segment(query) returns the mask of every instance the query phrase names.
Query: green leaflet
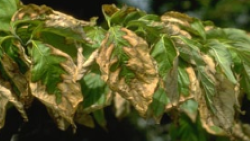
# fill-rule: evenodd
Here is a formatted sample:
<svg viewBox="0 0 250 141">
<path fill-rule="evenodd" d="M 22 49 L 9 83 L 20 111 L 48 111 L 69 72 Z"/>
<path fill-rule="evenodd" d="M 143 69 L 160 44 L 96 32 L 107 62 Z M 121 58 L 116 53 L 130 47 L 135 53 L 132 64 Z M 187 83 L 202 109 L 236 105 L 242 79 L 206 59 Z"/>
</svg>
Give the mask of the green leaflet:
<svg viewBox="0 0 250 141">
<path fill-rule="evenodd" d="M 102 40 L 105 38 L 105 35 L 107 31 L 100 27 L 99 27 L 87 26 L 89 27 L 84 27 L 84 31 L 87 38 L 88 37 L 90 40 L 91 38 L 92 43 L 89 45 L 93 48 L 99 48 L 101 45 Z"/>
<path fill-rule="evenodd" d="M 145 15 L 141 17 L 138 19 L 129 21 L 126 26 L 127 28 L 132 30 L 139 36 L 147 40 L 148 43 L 151 44 L 155 43 L 159 38 L 159 36 L 162 32 L 163 28 L 163 24 L 160 21 L 160 17 L 152 14 L 153 15 Z"/>
<path fill-rule="evenodd" d="M 206 38 L 206 34 L 203 24 L 200 20 L 196 19 L 195 18 L 193 22 L 191 22 L 191 25 L 192 29 L 196 31 L 197 32 L 196 35 L 200 36 L 205 42 Z"/>
<path fill-rule="evenodd" d="M 168 71 L 172 68 L 174 59 L 177 54 L 176 49 L 174 45 L 172 40 L 168 37 L 166 35 L 162 35 L 160 39 L 157 41 L 155 45 L 151 51 L 151 55 L 157 62 L 158 67 L 158 71 L 162 79 L 163 78 L 165 80 L 167 76 Z"/>
<path fill-rule="evenodd" d="M 39 34 L 40 37 L 38 38 L 42 41 L 47 44 L 49 44 L 56 48 L 57 48 L 68 54 L 72 57 L 76 57 L 77 51 L 76 45 L 74 41 L 74 40 L 66 38 L 62 36 L 49 32 L 43 32 Z"/>
<path fill-rule="evenodd" d="M 54 26 L 52 27 L 42 27 L 37 31 L 40 32 L 47 32 L 51 33 L 72 39 L 80 42 L 84 42 L 85 37 L 84 32 L 82 28 L 82 27 L 78 26 L 80 27 L 64 27 L 58 26 Z"/>
<path fill-rule="evenodd" d="M 101 109 L 106 106 L 109 105 L 111 95 L 110 97 L 110 95 L 109 90 L 105 82 L 101 79 L 100 73 L 99 71 L 97 72 L 88 73 L 87 76 L 86 74 L 82 80 L 80 80 L 81 83 L 82 93 L 84 97 L 83 106 L 89 113 L 98 109 Z"/>
<path fill-rule="evenodd" d="M 134 73 L 131 71 L 126 67 L 123 64 L 127 62 L 129 58 L 127 54 L 123 51 L 123 47 L 128 47 L 132 46 L 122 37 L 126 34 L 122 31 L 121 31 L 120 27 L 116 26 L 109 29 L 108 33 L 109 37 L 106 46 L 113 44 L 117 47 L 114 48 L 114 50 L 111 55 L 111 58 L 116 58 L 117 56 L 118 62 L 112 65 L 110 69 L 110 71 L 114 71 L 118 68 L 120 67 L 122 68 L 121 72 L 119 76 L 125 76 L 127 82 L 128 81 L 134 77 Z"/>
<path fill-rule="evenodd" d="M 166 105 L 170 102 L 169 98 L 168 98 L 164 89 L 160 88 L 158 88 L 154 94 L 153 97 L 153 101 L 151 105 L 150 106 L 152 110 L 153 114 L 156 118 L 158 118 L 162 116 L 164 114 Z"/>
<path fill-rule="evenodd" d="M 213 56 L 218 63 L 222 71 L 227 77 L 231 82 L 236 83 L 236 80 L 232 71 L 232 64 L 233 64 L 231 55 L 227 48 L 227 45 L 226 45 L 222 43 L 218 42 L 218 40 L 208 40 L 208 42 L 207 46 L 210 47 L 209 53 Z"/>
<path fill-rule="evenodd" d="M 57 89 L 57 84 L 62 81 L 61 75 L 66 72 L 64 70 L 59 64 L 67 60 L 64 57 L 57 53 L 55 48 L 47 44 L 42 43 L 41 41 L 37 41 L 33 40 L 32 43 L 32 48 L 30 49 L 30 53 L 32 62 L 31 71 L 31 81 L 35 82 L 41 80 L 44 85 L 45 83 L 48 93 L 53 94 L 59 95 L 60 93 L 58 87 Z"/>
<path fill-rule="evenodd" d="M 183 112 L 193 121 L 191 122 L 196 122 L 197 117 L 198 113 L 198 104 L 195 100 L 191 99 L 189 100 L 185 101 L 187 102 L 182 103 L 180 107 Z"/>
<path fill-rule="evenodd" d="M 107 122 L 105 116 L 104 110 L 102 109 L 96 111 L 95 112 L 94 110 L 93 115 L 96 121 L 102 128 L 106 129 Z"/>
<path fill-rule="evenodd" d="M 178 88 L 181 95 L 185 96 L 185 97 L 190 95 L 189 90 L 189 83 L 190 85 L 189 77 L 184 67 L 184 63 L 181 61 L 180 61 L 178 69 Z"/>
<path fill-rule="evenodd" d="M 137 19 L 143 15 L 147 14 L 146 13 L 138 10 L 136 8 L 132 7 L 124 6 L 120 9 L 115 6 L 116 5 L 110 5 L 106 4 L 102 6 L 102 11 L 105 18 L 107 22 L 109 27 L 118 25 L 125 26 L 128 21 L 132 20 Z"/>
<path fill-rule="evenodd" d="M 214 47 L 221 53 L 219 54 L 225 56 L 221 59 L 228 58 L 224 61 L 228 62 L 225 64 L 220 64 L 222 65 L 226 65 L 230 68 L 229 63 L 231 63 L 227 60 L 233 61 L 235 61 L 230 64 L 234 65 L 234 66 L 233 70 L 238 73 L 240 74 L 242 79 L 240 81 L 241 86 L 248 95 L 250 94 L 249 88 L 250 88 L 249 82 L 250 80 L 250 75 L 249 68 L 250 64 L 249 60 L 250 54 L 249 50 L 250 48 L 249 43 L 250 45 L 250 39 L 246 32 L 241 30 L 235 29 L 225 29 L 215 28 L 207 33 L 208 38 L 212 39 L 216 39 L 215 43 L 220 45 L 220 49 L 219 47 Z M 233 80 L 230 76 L 230 72 L 227 72 L 228 73 L 227 77 L 232 81 Z M 230 59 L 230 55 L 232 55 L 233 59 Z M 230 50 L 230 54 L 228 54 L 229 52 L 225 50 Z M 224 72 L 226 75 L 226 70 Z"/>
<path fill-rule="evenodd" d="M 24 19 L 26 20 L 19 20 L 11 22 L 11 31 L 14 36 L 18 37 L 18 38 L 23 45 L 27 45 L 27 44 L 32 37 L 36 35 L 34 32 L 37 29 L 45 22 L 43 21 L 38 19 L 36 20 Z"/>
<path fill-rule="evenodd" d="M 250 98 L 250 62 L 246 62 L 248 61 L 242 63 L 243 67 L 242 74 L 242 78 L 240 82 L 242 86 L 242 87 L 247 94 L 249 100 Z M 247 58 L 245 58 L 243 59 L 242 57 L 243 60 Z"/>
<path fill-rule="evenodd" d="M 212 111 L 213 112 L 215 112 L 214 106 L 213 105 L 212 98 L 216 93 L 215 84 L 209 75 L 206 71 L 206 70 L 205 66 L 207 65 L 204 61 L 201 55 L 199 48 L 201 48 L 201 45 L 196 42 L 189 39 L 183 37 L 179 37 L 187 46 L 188 47 L 190 52 L 188 52 L 190 56 L 190 57 L 195 63 L 198 73 L 198 77 L 205 91 L 206 101 L 208 105 Z M 181 53 L 185 53 L 187 52 L 183 52 Z M 185 48 L 184 46 L 183 48 Z"/>
<path fill-rule="evenodd" d="M 20 3 L 19 0 L 1 0 L 0 3 L 1 7 L 0 12 L 0 24 L 1 22 L 0 30 L 7 31 L 11 30 L 10 29 L 10 23 L 12 16 L 17 10 Z"/>
<path fill-rule="evenodd" d="M 132 31 L 125 28 L 115 27 L 111 27 L 106 37 L 102 43 L 98 58 L 96 59 L 102 73 L 102 79 L 107 82 L 111 90 L 119 93 L 123 97 L 131 102 L 131 103 L 137 110 L 142 116 L 146 116 L 148 108 L 152 101 L 154 93 L 159 81 L 158 74 L 153 60 L 149 53 L 149 48 L 147 43 L 143 38 L 139 37 Z M 115 31 L 122 32 L 124 35 L 119 34 L 115 34 L 114 30 Z"/>
<path fill-rule="evenodd" d="M 190 141 L 208 141 L 208 134 L 202 128 L 200 123 L 198 119 L 196 122 L 192 122 L 186 115 L 182 114 L 178 121 L 178 125 L 172 124 L 171 123 L 170 131 L 171 139 L 173 140 Z"/>
</svg>

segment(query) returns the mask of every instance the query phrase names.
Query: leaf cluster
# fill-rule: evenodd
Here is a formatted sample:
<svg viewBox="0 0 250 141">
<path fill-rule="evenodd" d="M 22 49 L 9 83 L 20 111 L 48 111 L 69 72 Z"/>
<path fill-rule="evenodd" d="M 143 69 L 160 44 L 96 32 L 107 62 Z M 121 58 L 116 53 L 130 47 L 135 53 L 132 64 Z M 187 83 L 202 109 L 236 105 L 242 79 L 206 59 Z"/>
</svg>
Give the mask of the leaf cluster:
<svg viewBox="0 0 250 141">
<path fill-rule="evenodd" d="M 241 114 L 241 98 L 245 95 L 250 96 L 250 60 L 250 38 L 247 33 L 242 30 L 216 27 L 210 22 L 200 20 L 178 12 L 167 12 L 161 16 L 152 14 L 148 14 L 136 8 L 125 6 L 120 9 L 113 5 L 103 5 L 102 9 L 106 22 L 106 26 L 97 25 L 95 17 L 88 21 L 83 21 L 52 9 L 44 5 L 38 6 L 33 4 L 23 5 L 18 0 L 1 0 L 0 5 L 5 6 L 4 15 L 0 15 L 0 43 L 0 129 L 4 126 L 6 110 L 11 106 L 15 106 L 25 120 L 29 121 L 25 110 L 31 106 L 34 99 L 38 99 L 47 108 L 48 112 L 60 129 L 65 130 L 70 126 L 76 129 L 76 123 L 82 124 L 89 127 L 94 127 L 94 119 L 103 127 L 107 126 L 103 108 L 109 105 L 114 106 L 116 118 L 121 118 L 127 115 L 132 107 L 144 118 L 153 118 L 160 123 L 163 114 L 167 113 L 172 117 L 173 123 L 177 123 L 181 130 L 175 134 L 171 134 L 173 139 L 179 136 L 182 140 L 186 137 L 188 132 L 192 132 L 191 140 L 197 140 L 197 136 L 193 133 L 202 129 L 202 134 L 210 134 L 249 141 L 250 136 L 244 128 L 250 126 L 240 122 L 237 115 Z M 198 129 L 192 128 L 194 124 Z M 177 130 L 174 126 L 171 130 Z"/>
</svg>

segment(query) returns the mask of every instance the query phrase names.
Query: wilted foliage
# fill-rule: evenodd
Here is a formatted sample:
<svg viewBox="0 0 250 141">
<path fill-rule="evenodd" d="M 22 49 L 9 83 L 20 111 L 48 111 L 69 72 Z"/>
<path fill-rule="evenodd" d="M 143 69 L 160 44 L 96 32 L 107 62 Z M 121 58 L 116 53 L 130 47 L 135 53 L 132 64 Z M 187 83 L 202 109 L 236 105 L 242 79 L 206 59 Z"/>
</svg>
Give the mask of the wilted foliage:
<svg viewBox="0 0 250 141">
<path fill-rule="evenodd" d="M 73 17 L 54 10 L 44 5 L 38 6 L 33 4 L 27 5 L 20 4 L 18 0 L 1 0 L 0 4 L 5 12 L 0 12 L 0 109 L 0 129 L 4 126 L 6 110 L 11 106 L 15 106 L 25 120 L 29 120 L 25 110 L 31 106 L 34 99 L 39 100 L 47 109 L 50 115 L 61 130 L 65 130 L 70 126 L 76 129 L 75 122 L 94 128 L 93 117 L 101 126 L 106 127 L 103 108 L 109 105 L 114 105 L 117 118 L 121 118 L 129 112 L 131 107 L 135 108 L 142 117 L 147 118 L 152 117 L 159 123 L 164 113 L 168 113 L 175 121 L 180 123 L 181 128 L 180 137 L 186 130 L 190 131 L 188 125 L 193 124 L 200 126 L 209 134 L 226 136 L 233 140 L 239 139 L 246 141 L 250 141 L 250 134 L 244 131 L 249 125 L 241 122 L 237 115 L 241 114 L 240 108 L 241 104 L 240 98 L 244 95 L 250 96 L 250 38 L 245 31 L 234 29 L 225 29 L 214 26 L 212 22 L 204 21 L 176 12 L 168 12 L 160 16 L 146 13 L 135 8 L 125 6 L 120 9 L 113 5 L 103 5 L 102 9 L 107 25 L 101 26 L 96 24 L 95 17 L 88 21 L 77 20 Z"/>
</svg>

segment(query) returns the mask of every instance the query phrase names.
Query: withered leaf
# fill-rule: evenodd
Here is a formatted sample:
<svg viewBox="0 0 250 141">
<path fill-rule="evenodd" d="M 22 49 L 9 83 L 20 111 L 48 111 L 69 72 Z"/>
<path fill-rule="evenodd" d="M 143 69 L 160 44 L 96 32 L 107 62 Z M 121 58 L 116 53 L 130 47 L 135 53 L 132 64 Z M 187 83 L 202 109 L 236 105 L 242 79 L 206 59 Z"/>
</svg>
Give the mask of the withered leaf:
<svg viewBox="0 0 250 141">
<path fill-rule="evenodd" d="M 167 95 L 169 98 L 173 106 L 177 106 L 178 104 L 179 99 L 180 95 L 178 87 L 178 70 L 179 60 L 178 55 L 174 58 L 173 62 L 173 66 L 169 71 L 166 78 L 166 82 L 165 86 Z"/>
<path fill-rule="evenodd" d="M 46 54 L 49 56 L 55 56 L 50 60 L 48 60 L 48 57 L 40 60 L 38 59 L 36 63 L 39 65 L 40 61 L 44 61 L 48 64 L 50 63 L 47 61 L 55 61 L 56 57 L 63 58 L 65 59 L 61 60 L 60 58 L 60 62 L 56 62 L 57 67 L 59 67 L 55 69 L 60 69 L 64 71 L 58 71 L 61 72 L 57 75 L 62 79 L 55 84 L 56 88 L 54 92 L 50 93 L 47 89 L 51 86 L 38 79 L 38 80 L 30 82 L 30 87 L 32 95 L 34 96 L 42 102 L 50 111 L 50 112 L 57 123 L 59 128 L 63 129 L 64 131 L 67 127 L 67 123 L 71 124 L 75 129 L 76 127 L 73 120 L 74 115 L 78 106 L 80 102 L 82 102 L 83 98 L 80 83 L 75 81 L 75 76 L 78 76 L 79 71 L 75 71 L 78 69 L 82 69 L 81 68 L 77 66 L 81 66 L 83 64 L 78 64 L 76 65 L 70 56 L 56 48 L 47 45 L 47 47 L 49 47 Z M 38 45 L 33 47 L 44 47 L 43 49 L 45 50 L 46 45 L 41 46 L 41 44 L 36 44 Z M 37 72 L 39 68 L 39 67 L 35 69 L 33 69 L 33 73 L 39 73 Z M 60 94 L 60 102 L 58 102 L 57 98 L 58 98 L 56 94 Z M 78 56 L 80 56 L 81 51 L 79 50 Z M 77 63 L 82 63 L 79 59 Z M 55 81 L 52 78 L 51 81 Z M 53 75 L 55 75 L 55 70 Z"/>
<path fill-rule="evenodd" d="M 5 72 L 14 84 L 17 89 L 19 93 L 19 95 L 21 102 L 25 105 L 23 106 L 28 107 L 30 106 L 33 99 L 32 95 L 28 92 L 28 81 L 25 75 L 20 72 L 19 67 L 15 61 L 6 54 L 3 54 L 0 61 Z"/>
<path fill-rule="evenodd" d="M 191 37 L 190 33 L 182 28 L 183 27 L 190 27 L 190 22 L 194 21 L 192 20 L 194 19 L 188 16 L 188 15 L 177 12 L 172 11 L 164 13 L 161 17 L 161 21 L 165 24 L 165 27 L 168 35 L 169 33 L 171 36 L 180 35 L 185 36 L 187 38 L 191 38 Z"/>
<path fill-rule="evenodd" d="M 123 28 L 120 29 L 116 28 L 117 32 L 109 32 L 106 37 L 101 46 L 99 55 L 97 58 L 97 62 L 99 65 L 102 73 L 102 77 L 109 85 L 110 89 L 118 93 L 123 97 L 131 102 L 136 109 L 142 116 L 146 116 L 149 104 L 152 102 L 153 96 L 159 80 L 157 71 L 153 60 L 149 54 L 149 49 L 147 43 L 141 38 L 131 31 L 127 29 Z M 120 34 L 121 39 L 126 41 L 117 42 L 112 39 L 115 36 L 111 34 Z M 123 71 L 129 71 L 132 76 L 125 78 Z M 121 52 L 125 55 L 126 56 L 121 56 Z M 112 68 L 114 64 L 116 67 Z"/>
<path fill-rule="evenodd" d="M 130 114 L 130 104 L 127 100 L 122 97 L 117 93 L 115 93 L 114 98 L 115 115 L 115 116 L 120 119 L 127 115 L 129 112 Z"/>
<path fill-rule="evenodd" d="M 93 118 L 89 114 L 84 111 L 83 105 L 79 106 L 76 112 L 74 117 L 74 121 L 75 121 L 79 124 L 92 128 L 96 127 L 95 126 Z"/>
<path fill-rule="evenodd" d="M 208 99 L 205 99 L 204 94 L 205 91 L 201 89 L 201 93 L 198 93 L 201 95 L 198 95 L 199 109 L 201 120 L 203 127 L 210 133 L 218 135 L 221 134 L 229 133 L 230 134 L 234 123 L 234 119 L 235 111 L 234 107 L 236 104 L 235 88 L 235 84 L 228 79 L 226 77 L 223 73 L 219 71 L 215 72 L 215 65 L 212 59 L 208 56 L 204 56 L 203 58 L 207 65 L 205 73 L 207 73 L 210 78 L 212 78 L 215 84 L 216 88 L 216 92 L 213 96 Z M 213 103 L 214 110 L 210 109 L 208 105 L 211 103 Z M 208 100 L 212 102 L 207 102 Z"/>
<path fill-rule="evenodd" d="M 7 104 L 10 103 L 14 105 L 16 109 L 20 112 L 21 116 L 23 117 L 25 121 L 28 121 L 28 118 L 26 112 L 25 112 L 23 104 L 19 101 L 18 100 L 17 96 L 11 91 L 11 86 L 9 82 L 4 82 L 1 77 L 0 84 L 0 129 L 4 126 L 5 122 L 5 118 L 7 109 Z"/>
</svg>

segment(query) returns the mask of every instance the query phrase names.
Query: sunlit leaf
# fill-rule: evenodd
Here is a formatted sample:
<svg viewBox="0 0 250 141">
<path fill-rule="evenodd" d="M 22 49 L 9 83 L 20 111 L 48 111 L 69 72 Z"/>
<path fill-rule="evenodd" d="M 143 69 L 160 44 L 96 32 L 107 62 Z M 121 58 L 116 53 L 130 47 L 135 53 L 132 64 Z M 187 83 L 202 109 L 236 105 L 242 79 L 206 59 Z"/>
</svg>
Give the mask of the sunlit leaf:
<svg viewBox="0 0 250 141">
<path fill-rule="evenodd" d="M 0 24 L 1 22 L 0 30 L 7 31 L 11 30 L 10 29 L 10 22 L 13 15 L 18 9 L 18 8 L 20 5 L 20 1 L 18 0 L 1 0 L 0 3 L 1 7 L 0 12 Z"/>
</svg>

